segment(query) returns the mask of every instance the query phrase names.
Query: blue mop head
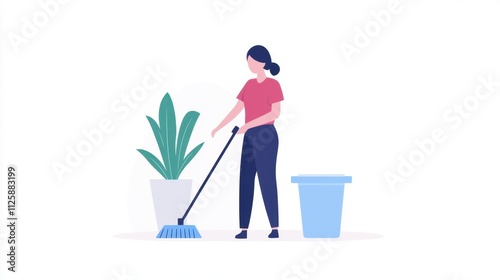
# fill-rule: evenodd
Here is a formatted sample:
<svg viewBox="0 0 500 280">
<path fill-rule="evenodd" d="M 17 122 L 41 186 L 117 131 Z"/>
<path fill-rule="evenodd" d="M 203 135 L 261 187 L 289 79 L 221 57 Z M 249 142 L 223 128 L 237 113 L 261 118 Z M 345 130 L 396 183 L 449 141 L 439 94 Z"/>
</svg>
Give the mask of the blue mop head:
<svg viewBox="0 0 500 280">
<path fill-rule="evenodd" d="M 194 225 L 165 225 L 160 231 L 157 235 L 156 238 L 201 238 L 200 234 Z"/>
</svg>

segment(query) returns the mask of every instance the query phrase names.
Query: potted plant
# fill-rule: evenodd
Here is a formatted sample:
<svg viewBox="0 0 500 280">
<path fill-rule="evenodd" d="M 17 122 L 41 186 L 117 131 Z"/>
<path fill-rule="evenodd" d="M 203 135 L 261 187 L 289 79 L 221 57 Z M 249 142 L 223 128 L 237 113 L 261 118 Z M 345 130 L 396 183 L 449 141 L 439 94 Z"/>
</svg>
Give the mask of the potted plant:
<svg viewBox="0 0 500 280">
<path fill-rule="evenodd" d="M 160 158 L 147 151 L 142 149 L 137 149 L 152 166 L 159 172 L 163 179 L 151 179 L 150 182 L 158 230 L 167 224 L 176 224 L 179 217 L 183 214 L 190 202 L 191 194 L 192 180 L 188 179 L 178 179 L 181 173 L 202 147 L 204 143 L 199 144 L 187 154 L 187 149 L 193 129 L 199 116 L 199 112 L 194 111 L 190 111 L 185 114 L 182 120 L 178 133 L 177 128 L 176 117 L 173 103 L 168 91 L 163 98 L 160 105 L 158 123 L 153 118 L 146 116 L 152 129 L 154 135 L 160 152 Z"/>
</svg>

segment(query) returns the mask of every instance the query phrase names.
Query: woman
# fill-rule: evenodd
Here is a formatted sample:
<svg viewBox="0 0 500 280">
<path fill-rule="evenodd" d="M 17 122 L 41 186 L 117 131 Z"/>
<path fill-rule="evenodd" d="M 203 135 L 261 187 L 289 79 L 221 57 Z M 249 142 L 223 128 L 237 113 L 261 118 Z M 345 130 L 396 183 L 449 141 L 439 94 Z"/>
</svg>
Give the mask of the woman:
<svg viewBox="0 0 500 280">
<path fill-rule="evenodd" d="M 248 80 L 237 97 L 238 101 L 232 110 L 212 132 L 212 138 L 222 128 L 234 119 L 241 111 L 245 108 L 245 124 L 238 130 L 238 134 L 244 134 L 240 171 L 239 204 L 239 215 L 241 232 L 234 237 L 240 239 L 246 239 L 252 210 L 255 176 L 257 174 L 267 214 L 272 230 L 268 238 L 279 238 L 278 228 L 279 224 L 277 187 L 276 178 L 276 163 L 278 147 L 278 136 L 273 122 L 280 115 L 280 101 L 284 100 L 280 84 L 276 80 L 266 77 L 265 70 L 269 70 L 274 77 L 280 70 L 279 65 L 273 62 L 267 48 L 256 44 L 247 53 L 247 60 L 250 71 L 256 75 L 255 79 Z"/>
</svg>

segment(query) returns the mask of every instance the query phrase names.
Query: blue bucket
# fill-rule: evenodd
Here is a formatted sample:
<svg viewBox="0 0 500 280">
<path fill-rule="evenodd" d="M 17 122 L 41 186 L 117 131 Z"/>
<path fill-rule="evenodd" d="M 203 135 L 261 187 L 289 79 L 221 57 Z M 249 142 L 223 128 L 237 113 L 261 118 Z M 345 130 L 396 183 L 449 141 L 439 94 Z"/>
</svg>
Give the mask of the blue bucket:
<svg viewBox="0 0 500 280">
<path fill-rule="evenodd" d="M 291 183 L 299 183 L 299 191 L 303 233 L 304 237 L 309 238 L 338 238 L 340 234 L 342 211 L 344 188 L 345 183 L 352 183 L 352 177 L 341 175 L 300 175 L 291 177 Z"/>
</svg>

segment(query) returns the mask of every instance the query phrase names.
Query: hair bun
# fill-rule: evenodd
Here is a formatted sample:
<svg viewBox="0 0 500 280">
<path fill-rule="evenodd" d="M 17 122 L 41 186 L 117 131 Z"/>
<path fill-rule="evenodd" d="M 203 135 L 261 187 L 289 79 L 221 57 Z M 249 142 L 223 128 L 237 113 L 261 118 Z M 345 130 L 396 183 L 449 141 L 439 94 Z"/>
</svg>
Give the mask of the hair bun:
<svg viewBox="0 0 500 280">
<path fill-rule="evenodd" d="M 273 76 L 277 75 L 280 71 L 280 68 L 278 64 L 273 62 L 271 62 L 271 64 L 269 68 L 270 72 Z"/>
</svg>

